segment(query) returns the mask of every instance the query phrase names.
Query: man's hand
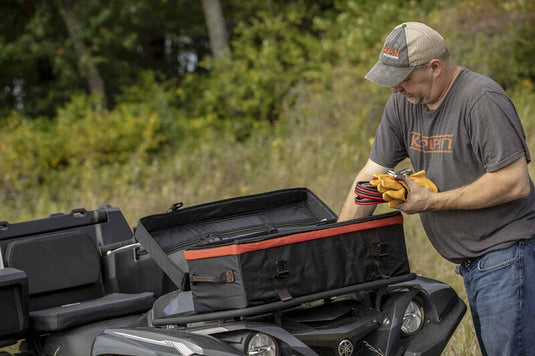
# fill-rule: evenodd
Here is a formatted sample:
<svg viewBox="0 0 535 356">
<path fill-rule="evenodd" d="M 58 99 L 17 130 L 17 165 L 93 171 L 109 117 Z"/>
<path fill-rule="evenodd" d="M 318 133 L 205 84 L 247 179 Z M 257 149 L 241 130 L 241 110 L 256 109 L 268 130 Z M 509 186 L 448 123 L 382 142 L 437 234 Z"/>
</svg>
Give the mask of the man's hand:
<svg viewBox="0 0 535 356">
<path fill-rule="evenodd" d="M 421 186 L 416 183 L 407 175 L 403 175 L 403 180 L 409 188 L 409 196 L 407 201 L 397 205 L 395 208 L 400 210 L 408 214 L 412 214 L 422 212 L 428 210 L 431 206 L 430 202 L 431 202 L 435 193 Z"/>
</svg>

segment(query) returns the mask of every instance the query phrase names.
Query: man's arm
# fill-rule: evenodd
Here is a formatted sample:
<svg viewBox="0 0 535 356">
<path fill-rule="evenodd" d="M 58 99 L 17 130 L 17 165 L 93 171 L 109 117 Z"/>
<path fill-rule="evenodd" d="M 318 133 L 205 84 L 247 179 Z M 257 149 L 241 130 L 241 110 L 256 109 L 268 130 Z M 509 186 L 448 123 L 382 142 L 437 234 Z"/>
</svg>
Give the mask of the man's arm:
<svg viewBox="0 0 535 356">
<path fill-rule="evenodd" d="M 357 175 L 354 180 L 343 206 L 339 215 L 338 221 L 344 221 L 361 217 L 372 215 L 375 209 L 376 205 L 359 205 L 355 204 L 355 198 L 356 196 L 354 191 L 356 183 L 359 181 L 368 181 L 372 179 L 374 173 L 387 173 L 390 168 L 384 167 L 370 160 L 367 161 L 367 162 Z"/>
<path fill-rule="evenodd" d="M 412 181 L 408 176 L 403 179 L 409 187 L 410 193 L 408 201 L 398 205 L 396 208 L 410 214 L 434 210 L 467 209 L 478 209 L 490 207 L 525 197 L 530 193 L 530 182 L 526 159 L 524 156 L 495 172 L 489 172 L 485 174 L 471 184 L 448 191 L 435 193 L 421 187 Z"/>
</svg>

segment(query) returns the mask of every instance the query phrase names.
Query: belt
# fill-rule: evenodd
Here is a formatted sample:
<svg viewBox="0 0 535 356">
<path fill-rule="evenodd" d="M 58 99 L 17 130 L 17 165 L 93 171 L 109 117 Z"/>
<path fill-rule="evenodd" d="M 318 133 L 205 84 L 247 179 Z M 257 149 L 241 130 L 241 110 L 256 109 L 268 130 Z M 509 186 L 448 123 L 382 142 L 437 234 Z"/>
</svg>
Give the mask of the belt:
<svg viewBox="0 0 535 356">
<path fill-rule="evenodd" d="M 466 270 L 467 269 L 474 263 L 476 262 L 476 260 L 480 257 L 475 257 L 471 258 L 467 258 L 458 265 L 457 264 L 454 268 L 455 273 L 459 275 L 461 274 L 460 271 L 460 266 L 464 266 Z"/>
<path fill-rule="evenodd" d="M 479 258 L 475 257 L 477 258 L 468 258 L 464 260 L 461 264 L 462 265 L 467 269 Z"/>
</svg>

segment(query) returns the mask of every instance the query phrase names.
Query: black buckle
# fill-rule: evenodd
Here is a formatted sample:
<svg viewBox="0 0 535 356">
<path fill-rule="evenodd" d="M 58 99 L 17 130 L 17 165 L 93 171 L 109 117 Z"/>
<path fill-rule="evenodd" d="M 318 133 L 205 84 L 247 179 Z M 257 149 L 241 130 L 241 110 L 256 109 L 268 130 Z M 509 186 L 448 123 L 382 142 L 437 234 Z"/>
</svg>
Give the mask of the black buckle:
<svg viewBox="0 0 535 356">
<path fill-rule="evenodd" d="M 167 210 L 166 212 L 168 213 L 177 211 L 184 206 L 183 202 L 179 202 L 172 204 Z"/>
<path fill-rule="evenodd" d="M 468 258 L 466 259 L 462 262 L 463 266 L 467 269 L 472 265 L 475 260 L 475 258 Z"/>
<path fill-rule="evenodd" d="M 276 271 L 275 278 L 284 278 L 288 276 L 289 274 L 288 264 L 286 260 L 279 260 L 277 261 L 276 262 Z"/>
<path fill-rule="evenodd" d="M 377 244 L 377 256 L 381 258 L 389 256 L 390 252 L 389 251 L 389 243 L 387 242 L 381 242 Z"/>
</svg>

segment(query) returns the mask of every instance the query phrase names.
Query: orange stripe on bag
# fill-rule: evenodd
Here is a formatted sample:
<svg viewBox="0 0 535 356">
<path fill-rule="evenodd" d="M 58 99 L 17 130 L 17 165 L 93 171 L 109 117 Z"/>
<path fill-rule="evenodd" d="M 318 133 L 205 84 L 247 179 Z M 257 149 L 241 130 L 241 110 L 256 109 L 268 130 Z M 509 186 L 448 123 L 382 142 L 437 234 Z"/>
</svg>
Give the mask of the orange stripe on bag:
<svg viewBox="0 0 535 356">
<path fill-rule="evenodd" d="M 200 250 L 194 250 L 184 251 L 185 260 L 192 260 L 233 255 L 237 255 L 249 252 L 308 241 L 335 236 L 341 234 L 371 229 L 389 226 L 403 223 L 403 218 L 401 214 L 393 217 L 377 220 L 330 228 L 326 229 L 301 233 L 251 243 L 237 244 Z"/>
</svg>

